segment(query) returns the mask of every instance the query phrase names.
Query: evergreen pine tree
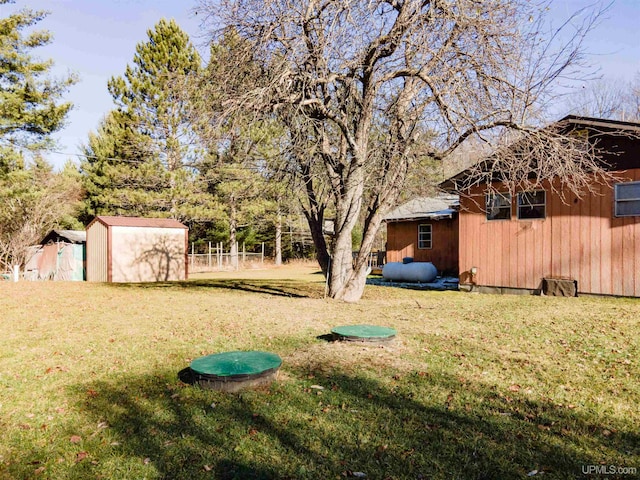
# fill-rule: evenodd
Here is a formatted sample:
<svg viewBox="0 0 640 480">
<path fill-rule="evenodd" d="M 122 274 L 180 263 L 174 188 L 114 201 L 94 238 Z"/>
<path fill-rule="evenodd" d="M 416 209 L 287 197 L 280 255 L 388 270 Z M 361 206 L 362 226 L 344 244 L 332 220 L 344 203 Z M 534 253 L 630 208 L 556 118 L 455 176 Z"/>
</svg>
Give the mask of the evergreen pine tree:
<svg viewBox="0 0 640 480">
<path fill-rule="evenodd" d="M 156 25 L 153 30 L 148 31 L 148 41 L 138 44 L 133 60 L 133 66 L 127 65 L 124 76 L 112 78 L 107 86 L 118 108 L 129 115 L 139 133 L 149 138 L 150 151 L 158 157 L 168 171 L 176 171 L 193 161 L 195 139 L 187 114 L 189 107 L 187 97 L 182 93 L 186 77 L 197 74 L 200 68 L 201 59 L 188 37 L 175 21 L 162 19 Z"/>
<path fill-rule="evenodd" d="M 131 120 L 125 112 L 115 110 L 109 113 L 103 120 L 95 133 L 91 131 L 87 144 L 83 147 L 85 158 L 81 163 L 86 193 L 83 221 L 87 223 L 93 216 L 101 214 L 139 216 L 160 216 L 169 209 L 164 201 L 165 193 L 169 186 L 164 169 L 148 150 L 144 137 L 129 127 Z"/>
<path fill-rule="evenodd" d="M 238 111 L 223 123 L 218 122 L 218 117 L 223 110 L 223 104 L 227 94 L 253 84 L 259 75 L 259 68 L 255 62 L 238 54 L 245 41 L 231 29 L 219 43 L 212 43 L 210 49 L 210 60 L 206 68 L 201 73 L 199 81 L 191 84 L 192 102 L 200 138 L 207 151 L 206 159 L 197 166 L 208 185 L 208 190 L 216 199 L 221 211 L 216 230 L 220 236 L 220 223 L 226 224 L 226 232 L 222 237 L 230 246 L 230 252 L 234 262 L 237 257 L 237 243 L 262 236 L 263 232 L 273 231 L 268 224 L 274 222 L 276 207 L 274 188 L 275 184 L 274 178 L 270 178 L 272 158 L 278 154 L 278 140 L 283 133 L 275 123 L 260 112 L 248 112 Z M 222 72 L 235 71 L 232 79 Z"/>
<path fill-rule="evenodd" d="M 124 75 L 109 80 L 108 88 L 117 106 L 104 120 L 96 133 L 92 133 L 85 148 L 86 157 L 82 164 L 87 192 L 86 215 L 110 214 L 169 217 L 186 221 L 209 217 L 208 207 L 210 203 L 193 167 L 194 162 L 199 153 L 188 115 L 189 105 L 183 87 L 191 75 L 196 75 L 200 68 L 200 57 L 188 37 L 173 20 L 162 19 L 148 33 L 148 40 L 137 45 L 132 65 L 127 65 Z"/>
<path fill-rule="evenodd" d="M 0 19 L 0 206 L 0 271 L 8 269 L 14 265 L 23 265 L 26 259 L 29 246 L 38 242 L 47 231 L 55 227 L 73 225 L 73 219 L 80 192 L 79 183 L 67 166 L 62 172 L 56 173 L 48 163 L 38 155 L 38 150 L 53 144 L 50 134 L 60 129 L 72 104 L 62 101 L 63 94 L 77 79 L 72 75 L 57 80 L 50 77 L 52 62 L 41 60 L 32 55 L 33 49 L 48 44 L 52 38 L 49 32 L 41 30 L 27 32 L 45 17 L 47 13 L 24 8 L 16 10 Z M 0 0 L 0 6 L 15 4 L 10 0 Z M 33 153 L 34 157 L 30 162 L 27 153 Z"/>
<path fill-rule="evenodd" d="M 0 19 L 0 141 L 6 154 L 15 146 L 28 147 L 34 149 L 45 146 L 51 141 L 49 135 L 62 127 L 72 103 L 61 101 L 62 96 L 77 79 L 72 75 L 62 79 L 53 79 L 48 75 L 53 64 L 51 60 L 39 60 L 31 54 L 32 49 L 49 44 L 53 36 L 47 31 L 38 30 L 25 35 L 25 30 L 32 28 L 46 16 L 46 12 L 22 9 Z M 20 167 L 19 158 L 15 155 L 0 155 L 0 171 L 7 170 L 11 167 Z M 11 0 L 0 0 L 0 6 L 16 2 Z"/>
</svg>

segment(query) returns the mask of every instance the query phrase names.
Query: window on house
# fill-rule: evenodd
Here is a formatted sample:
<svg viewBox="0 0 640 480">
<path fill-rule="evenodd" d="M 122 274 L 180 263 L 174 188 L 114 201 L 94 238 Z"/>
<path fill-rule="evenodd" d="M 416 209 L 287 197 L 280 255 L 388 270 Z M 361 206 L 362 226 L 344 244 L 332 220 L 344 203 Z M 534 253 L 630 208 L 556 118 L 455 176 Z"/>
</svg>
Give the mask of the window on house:
<svg viewBox="0 0 640 480">
<path fill-rule="evenodd" d="M 617 217 L 634 216 L 640 216 L 640 182 L 627 182 L 614 185 L 614 193 L 615 215 Z"/>
<path fill-rule="evenodd" d="M 486 216 L 487 220 L 510 220 L 511 216 L 511 195 L 507 193 L 491 193 L 486 195 Z"/>
<path fill-rule="evenodd" d="M 418 249 L 432 249 L 432 224 L 422 224 L 418 226 Z"/>
<path fill-rule="evenodd" d="M 533 191 L 531 192 L 523 192 L 518 194 L 518 219 L 544 219 L 546 216 L 546 191 Z"/>
</svg>

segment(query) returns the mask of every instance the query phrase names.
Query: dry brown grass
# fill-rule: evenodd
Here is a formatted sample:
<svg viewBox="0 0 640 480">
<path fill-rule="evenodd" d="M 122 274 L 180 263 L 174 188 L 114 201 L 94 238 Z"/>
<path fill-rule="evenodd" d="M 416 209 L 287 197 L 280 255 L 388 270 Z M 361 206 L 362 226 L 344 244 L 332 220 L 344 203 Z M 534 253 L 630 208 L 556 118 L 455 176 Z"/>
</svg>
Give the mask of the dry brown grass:
<svg viewBox="0 0 640 480">
<path fill-rule="evenodd" d="M 359 304 L 349 304 L 323 299 L 324 281 L 314 265 L 299 265 L 268 269 L 221 273 L 177 283 L 117 285 L 78 283 L 1 283 L 0 293 L 2 304 L 0 350 L 0 425 L 5 432 L 0 444 L 0 478 L 211 478 L 211 470 L 220 478 L 333 478 L 351 470 L 367 471 L 369 478 L 484 478 L 518 478 L 533 470 L 545 470 L 548 478 L 577 478 L 581 465 L 592 462 L 640 467 L 639 335 L 640 301 L 633 299 L 520 297 L 420 291 L 369 286 Z M 182 385 L 176 374 L 198 356 L 235 349 L 271 350 L 284 358 L 278 383 L 270 391 L 228 396 Z M 394 327 L 399 333 L 396 342 L 384 346 L 328 342 L 322 339 L 335 325 L 369 323 Z M 320 396 L 308 387 L 315 383 L 327 387 Z M 232 447 L 212 447 L 218 440 Z"/>
</svg>

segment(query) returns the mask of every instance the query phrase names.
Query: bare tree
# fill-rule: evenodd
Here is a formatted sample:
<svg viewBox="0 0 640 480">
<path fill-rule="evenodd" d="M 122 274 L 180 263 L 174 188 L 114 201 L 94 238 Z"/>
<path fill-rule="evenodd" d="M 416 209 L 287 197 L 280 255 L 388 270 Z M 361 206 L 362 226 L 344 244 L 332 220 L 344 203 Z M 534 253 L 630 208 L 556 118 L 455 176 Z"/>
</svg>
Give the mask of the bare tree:
<svg viewBox="0 0 640 480">
<path fill-rule="evenodd" d="M 487 143 L 496 140 L 495 129 L 525 130 L 540 124 L 537 116 L 549 100 L 550 87 L 559 76 L 574 74 L 581 61 L 581 42 L 597 17 L 598 11 L 573 17 L 564 27 L 576 29 L 560 44 L 557 30 L 545 30 L 545 5 L 536 5 L 527 0 L 359 0 L 201 0 L 198 11 L 206 15 L 215 40 L 231 27 L 248 42 L 244 59 L 263 65 L 261 81 L 254 88 L 229 96 L 225 103 L 227 113 L 252 111 L 277 115 L 290 129 L 290 144 L 286 156 L 288 169 L 300 178 L 306 193 L 305 211 L 318 252 L 318 261 L 328 277 L 330 297 L 354 302 L 361 297 L 366 279 L 367 259 L 385 212 L 397 201 L 413 163 L 426 156 L 439 160 L 474 136 Z M 335 211 L 335 234 L 328 246 L 322 233 L 322 223 L 328 207 Z M 359 219 L 364 217 L 363 236 L 359 256 L 352 260 L 351 234 Z"/>
<path fill-rule="evenodd" d="M 56 173 L 43 160 L 37 160 L 36 164 L 24 169 L 12 171 L 0 177 L 0 201 L 3 206 L 0 212 L 0 271 L 8 270 L 14 265 L 22 266 L 28 261 L 29 247 L 38 243 L 51 229 L 73 223 L 72 216 L 77 212 L 82 192 L 79 179 L 73 165 L 68 164 L 62 172 Z"/>
<path fill-rule="evenodd" d="M 609 119 L 624 119 L 625 98 L 628 93 L 627 88 L 622 82 L 611 79 L 600 78 L 595 81 L 583 85 L 574 93 L 570 97 L 568 102 L 568 108 L 572 114 L 589 117 L 593 117 Z"/>
<path fill-rule="evenodd" d="M 631 82 L 619 79 L 603 77 L 584 84 L 568 97 L 566 109 L 572 114 L 582 116 L 627 121 L 636 121 L 640 119 L 640 74 Z"/>
<path fill-rule="evenodd" d="M 469 166 L 461 173 L 448 179 L 445 183 L 447 191 L 453 190 L 465 196 L 474 186 L 482 185 L 485 192 L 500 196 L 507 192 L 513 195 L 517 192 L 544 189 L 558 195 L 563 202 L 568 203 L 569 198 L 581 197 L 587 192 L 598 193 L 600 184 L 608 184 L 617 177 L 609 171 L 606 158 L 617 155 L 603 139 L 617 135 L 627 137 L 636 135 L 633 131 L 614 128 L 610 126 L 598 127 L 596 122 L 587 129 L 580 122 L 581 117 L 569 117 L 536 130 L 511 132 L 491 154 L 480 161 Z M 477 200 L 472 194 L 470 199 Z"/>
<path fill-rule="evenodd" d="M 624 120 L 640 121 L 640 71 L 635 76 L 630 85 L 629 92 L 627 96 L 627 102 L 626 102 L 628 114 Z"/>
</svg>

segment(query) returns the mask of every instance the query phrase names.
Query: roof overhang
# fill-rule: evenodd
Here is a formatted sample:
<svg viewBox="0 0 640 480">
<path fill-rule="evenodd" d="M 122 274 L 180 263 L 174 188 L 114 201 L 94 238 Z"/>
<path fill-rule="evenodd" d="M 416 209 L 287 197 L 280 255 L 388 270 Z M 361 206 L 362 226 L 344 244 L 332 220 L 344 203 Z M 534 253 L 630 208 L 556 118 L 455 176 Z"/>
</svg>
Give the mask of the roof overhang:
<svg viewBox="0 0 640 480">
<path fill-rule="evenodd" d="M 433 212 L 417 212 L 414 214 L 396 217 L 386 217 L 382 220 L 389 223 L 396 222 L 410 221 L 431 220 L 436 220 L 451 219 L 456 215 L 457 211 L 453 209 L 447 209 Z"/>
</svg>

